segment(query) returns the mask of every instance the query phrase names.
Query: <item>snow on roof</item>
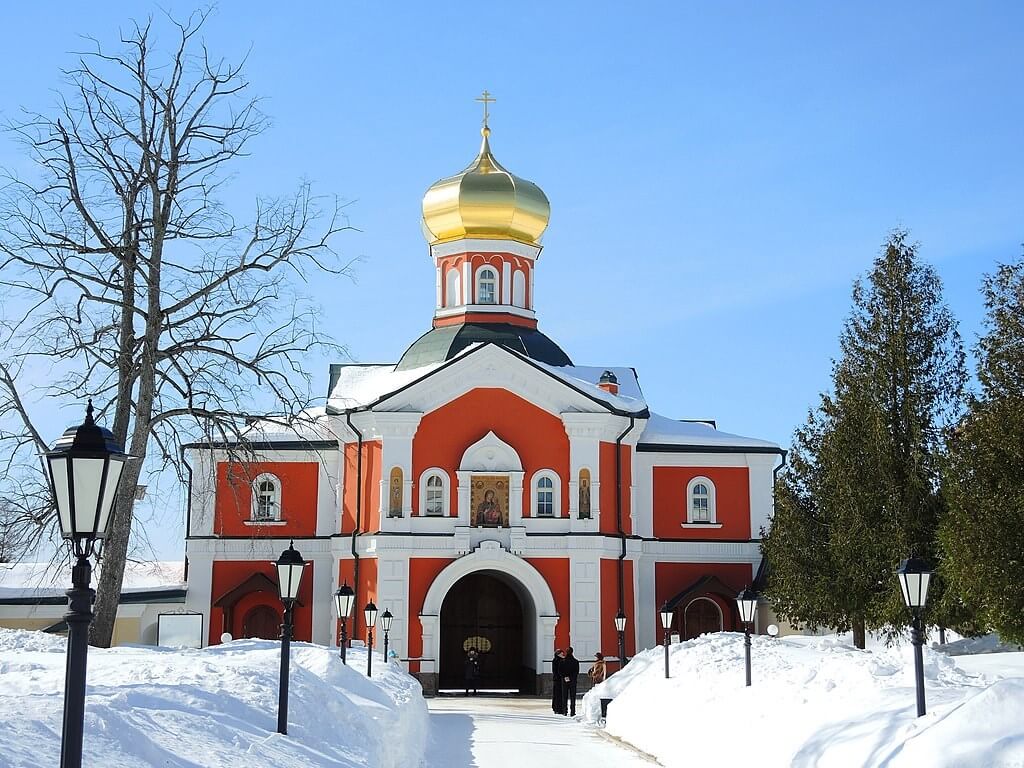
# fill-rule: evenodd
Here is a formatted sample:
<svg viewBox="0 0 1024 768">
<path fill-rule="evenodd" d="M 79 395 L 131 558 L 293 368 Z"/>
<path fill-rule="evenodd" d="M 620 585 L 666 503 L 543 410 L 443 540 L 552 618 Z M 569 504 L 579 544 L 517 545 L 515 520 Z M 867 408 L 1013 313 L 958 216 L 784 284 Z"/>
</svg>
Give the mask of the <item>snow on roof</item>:
<svg viewBox="0 0 1024 768">
<path fill-rule="evenodd" d="M 326 414 L 326 408 L 322 406 L 304 410 L 288 423 L 281 420 L 269 418 L 256 420 L 244 433 L 245 439 L 254 442 L 275 442 L 305 440 L 333 440 L 336 436 L 331 432 L 328 422 L 323 418 Z"/>
<path fill-rule="evenodd" d="M 629 367 L 576 366 L 553 366 L 532 360 L 538 366 L 587 394 L 605 402 L 618 409 L 632 413 L 638 413 L 647 408 L 635 371 Z M 611 371 L 616 377 L 619 387 L 619 394 L 612 394 L 602 389 L 597 385 L 604 371 Z"/>
<path fill-rule="evenodd" d="M 14 564 L 0 564 L 0 600 L 7 598 L 46 597 L 64 594 L 71 584 L 71 563 L 56 567 L 48 563 L 27 562 Z M 122 591 L 127 592 L 179 589 L 185 588 L 184 561 L 157 561 L 153 562 L 128 562 L 125 567 Z"/>
<path fill-rule="evenodd" d="M 347 365 L 338 367 L 336 382 L 328 398 L 328 406 L 340 410 L 356 409 L 368 406 L 385 396 L 429 375 L 443 366 L 480 348 L 484 344 L 479 342 L 468 346 L 450 359 L 412 369 L 396 370 L 395 365 Z M 635 371 L 626 367 L 555 366 L 530 359 L 520 353 L 498 346 L 509 354 L 523 359 L 579 390 L 620 410 L 639 413 L 646 408 Z M 597 382 L 606 370 L 611 370 L 616 376 L 620 388 L 617 396 L 598 388 Z"/>
<path fill-rule="evenodd" d="M 715 447 L 762 448 L 780 449 L 778 445 L 769 441 L 732 434 L 718 430 L 709 424 L 702 422 L 676 421 L 652 412 L 639 442 L 641 444 L 693 445 Z"/>
<path fill-rule="evenodd" d="M 347 365 L 339 367 L 336 382 L 328 398 L 328 406 L 338 410 L 358 409 L 369 405 L 382 397 L 399 389 L 425 376 L 444 365 L 447 360 L 418 368 L 396 371 L 395 364 L 383 365 Z"/>
</svg>

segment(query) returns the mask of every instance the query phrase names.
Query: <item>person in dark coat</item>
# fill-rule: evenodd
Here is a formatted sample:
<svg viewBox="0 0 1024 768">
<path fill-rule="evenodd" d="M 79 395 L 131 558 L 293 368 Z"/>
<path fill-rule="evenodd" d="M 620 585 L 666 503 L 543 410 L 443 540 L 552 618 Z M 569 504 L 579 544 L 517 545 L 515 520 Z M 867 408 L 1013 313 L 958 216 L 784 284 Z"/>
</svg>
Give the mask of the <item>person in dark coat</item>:
<svg viewBox="0 0 1024 768">
<path fill-rule="evenodd" d="M 556 649 L 552 662 L 552 681 L 553 685 L 552 696 L 552 709 L 555 714 L 564 714 L 565 710 L 564 690 L 561 670 L 561 666 L 563 659 L 563 655 L 561 649 Z"/>
<path fill-rule="evenodd" d="M 475 648 L 471 648 L 467 654 L 464 670 L 465 680 L 465 695 L 468 696 L 471 687 L 473 690 L 473 694 L 477 696 L 480 673 L 478 653 Z"/>
<path fill-rule="evenodd" d="M 570 716 L 575 716 L 575 704 L 580 664 L 573 654 L 573 648 L 569 647 L 560 661 L 559 670 L 563 685 L 564 700 L 561 713 Z"/>
</svg>

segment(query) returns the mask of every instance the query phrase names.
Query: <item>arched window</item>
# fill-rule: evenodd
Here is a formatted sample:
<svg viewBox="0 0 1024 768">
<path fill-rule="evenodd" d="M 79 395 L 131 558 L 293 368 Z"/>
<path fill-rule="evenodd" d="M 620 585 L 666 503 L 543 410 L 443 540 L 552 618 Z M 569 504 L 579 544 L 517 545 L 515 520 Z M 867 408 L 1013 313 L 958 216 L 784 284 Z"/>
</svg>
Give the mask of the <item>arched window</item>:
<svg viewBox="0 0 1024 768">
<path fill-rule="evenodd" d="M 579 474 L 578 489 L 578 514 L 580 519 L 587 519 L 591 518 L 591 474 L 589 469 L 584 468 L 580 470 Z"/>
<path fill-rule="evenodd" d="M 439 468 L 432 468 L 425 471 L 420 478 L 420 515 L 427 516 L 447 516 L 449 503 L 448 480 L 447 473 Z"/>
<path fill-rule="evenodd" d="M 462 303 L 460 295 L 461 281 L 458 269 L 452 268 L 447 271 L 446 278 L 444 305 L 446 307 L 451 307 L 456 306 Z"/>
<path fill-rule="evenodd" d="M 526 308 L 526 282 L 523 270 L 516 270 L 513 275 L 513 284 L 512 289 L 513 305 L 519 307 Z"/>
<path fill-rule="evenodd" d="M 543 517 L 547 518 L 560 516 L 560 487 L 558 475 L 550 470 L 541 470 L 534 475 L 532 484 L 533 496 L 532 510 L 535 517 Z"/>
<path fill-rule="evenodd" d="M 716 524 L 715 486 L 707 477 L 696 477 L 691 480 L 687 487 L 687 524 Z"/>
<path fill-rule="evenodd" d="M 278 478 L 270 474 L 261 474 L 254 480 L 253 485 L 251 520 L 261 522 L 281 520 L 281 485 Z"/>
<path fill-rule="evenodd" d="M 496 304 L 497 282 L 497 275 L 495 271 L 489 267 L 480 270 L 477 277 L 477 294 L 476 303 L 481 304 Z"/>
<path fill-rule="evenodd" d="M 391 471 L 390 476 L 388 498 L 388 517 L 402 517 L 403 487 L 403 473 L 401 467 L 394 467 Z"/>
</svg>

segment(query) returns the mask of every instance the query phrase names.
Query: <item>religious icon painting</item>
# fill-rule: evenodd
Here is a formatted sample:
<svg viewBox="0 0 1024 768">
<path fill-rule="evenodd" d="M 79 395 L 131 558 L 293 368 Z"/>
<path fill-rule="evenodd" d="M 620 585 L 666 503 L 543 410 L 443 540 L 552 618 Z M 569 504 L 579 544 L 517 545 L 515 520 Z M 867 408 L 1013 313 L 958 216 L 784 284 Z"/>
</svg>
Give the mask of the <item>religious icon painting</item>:
<svg viewBox="0 0 1024 768">
<path fill-rule="evenodd" d="M 509 478 L 505 475 L 474 475 L 471 486 L 471 515 L 470 524 L 474 526 L 495 527 L 508 527 L 509 523 L 508 511 L 509 501 Z"/>
</svg>

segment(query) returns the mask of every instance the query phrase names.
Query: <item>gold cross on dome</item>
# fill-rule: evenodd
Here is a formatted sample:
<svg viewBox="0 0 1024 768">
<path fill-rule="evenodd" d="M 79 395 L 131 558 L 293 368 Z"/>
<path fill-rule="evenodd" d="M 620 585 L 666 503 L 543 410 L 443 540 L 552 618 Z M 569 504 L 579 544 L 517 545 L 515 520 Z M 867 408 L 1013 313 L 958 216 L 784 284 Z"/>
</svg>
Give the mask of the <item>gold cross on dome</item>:
<svg viewBox="0 0 1024 768">
<path fill-rule="evenodd" d="M 496 99 L 492 98 L 488 90 L 485 89 L 482 93 L 481 97 L 477 97 L 475 100 L 483 103 L 484 112 L 483 117 L 483 125 L 487 128 L 489 116 L 489 110 L 488 108 L 490 103 L 495 103 Z"/>
</svg>

